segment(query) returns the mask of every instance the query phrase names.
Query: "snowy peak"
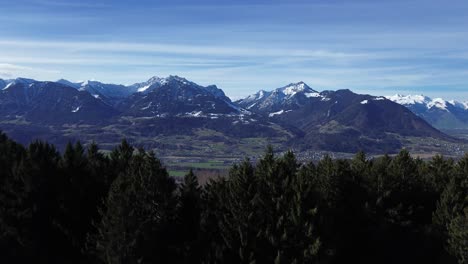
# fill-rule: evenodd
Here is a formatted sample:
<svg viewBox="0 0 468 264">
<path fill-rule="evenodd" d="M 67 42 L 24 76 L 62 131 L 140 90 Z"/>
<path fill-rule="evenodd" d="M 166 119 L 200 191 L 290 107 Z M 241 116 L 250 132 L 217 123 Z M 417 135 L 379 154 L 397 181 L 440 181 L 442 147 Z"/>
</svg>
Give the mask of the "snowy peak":
<svg viewBox="0 0 468 264">
<path fill-rule="evenodd" d="M 121 106 L 121 110 L 131 114 L 148 117 L 153 116 L 177 116 L 206 117 L 210 115 L 240 115 L 249 114 L 247 111 L 232 103 L 230 99 L 226 97 L 223 91 L 214 85 L 206 86 L 202 86 L 178 76 L 171 76 L 164 78 L 153 78 L 148 81 L 140 90 L 125 100 Z M 149 89 L 144 87 L 150 85 Z M 140 92 L 144 88 L 144 92 Z"/>
<path fill-rule="evenodd" d="M 434 107 L 437 108 L 447 111 L 447 104 L 449 103 L 441 98 L 436 98 L 427 103 L 427 107 L 430 109 Z"/>
<path fill-rule="evenodd" d="M 227 101 L 231 101 L 226 96 L 224 92 L 215 85 L 211 85 L 204 87 L 199 85 L 184 78 L 174 75 L 172 75 L 167 77 L 163 78 L 155 76 L 146 81 L 147 82 L 137 83 L 128 87 L 132 89 L 139 93 L 147 94 L 151 92 L 164 86 L 170 86 L 174 89 L 178 89 L 182 88 L 182 89 L 190 87 L 196 87 L 202 90 L 210 93 L 216 97 L 220 98 Z"/>
<path fill-rule="evenodd" d="M 271 92 L 263 91 L 265 90 L 260 90 L 260 91 L 254 94 L 250 95 L 243 99 L 241 101 L 245 103 L 254 102 L 258 100 L 260 100 L 267 96 L 268 96 L 272 93 Z"/>
<path fill-rule="evenodd" d="M 237 103 L 248 110 L 267 111 L 272 112 L 270 111 L 278 112 L 281 110 L 287 111 L 303 105 L 311 98 L 321 97 L 320 93 L 311 88 L 303 82 L 296 83 L 292 83 L 280 88 L 275 89 L 271 92 L 262 90 L 241 100 L 237 101 Z"/>
<path fill-rule="evenodd" d="M 317 92 L 310 88 L 308 85 L 301 81 L 301 82 L 296 83 L 292 83 L 284 87 L 276 89 L 276 91 L 280 91 L 282 93 L 287 96 L 293 96 L 297 94 L 298 93 L 317 93 Z"/>
<path fill-rule="evenodd" d="M 163 78 L 155 76 L 151 77 L 148 81 L 134 84 L 128 87 L 136 92 L 143 93 L 148 93 L 154 90 L 159 88 L 164 85 L 175 85 L 179 86 L 186 85 L 196 85 L 195 83 L 191 82 L 186 79 L 182 77 L 176 76 L 170 75 L 172 76 L 165 77 Z"/>
<path fill-rule="evenodd" d="M 446 101 L 450 104 L 458 108 L 465 109 L 463 110 L 468 110 L 468 101 L 461 102 L 453 100 L 449 100 L 451 101 Z"/>
<path fill-rule="evenodd" d="M 386 98 L 392 101 L 405 106 L 409 107 L 413 106 L 413 107 L 418 105 L 426 107 L 428 110 L 433 108 L 448 111 L 448 108 L 451 107 L 459 108 L 464 110 L 468 110 L 468 102 L 460 102 L 453 100 L 448 101 L 441 98 L 435 98 L 433 99 L 429 97 L 422 95 L 403 95 L 398 94 L 391 96 L 386 96 Z"/>
<path fill-rule="evenodd" d="M 396 94 L 392 96 L 386 96 L 386 98 L 396 103 L 403 105 L 425 104 L 429 103 L 431 100 L 430 98 L 422 95 L 404 95 Z"/>
<path fill-rule="evenodd" d="M 189 81 L 186 79 L 182 77 L 180 77 L 176 75 L 171 75 L 168 77 L 164 79 L 168 82 L 168 83 L 173 82 L 179 83 L 187 85 L 188 84 L 194 84 L 193 82 Z"/>
<path fill-rule="evenodd" d="M 130 89 L 136 91 L 134 92 L 146 93 L 158 88 L 166 83 L 168 83 L 167 82 L 166 78 L 161 78 L 156 76 L 152 76 L 148 81 L 140 83 L 132 84 L 134 85 L 129 86 Z"/>
<path fill-rule="evenodd" d="M 2 89 L 7 89 L 12 86 L 18 84 L 26 85 L 27 86 L 33 84 L 34 82 L 38 82 L 36 80 L 24 78 L 16 78 L 18 79 L 10 80 L 5 82 L 6 86 Z"/>
<path fill-rule="evenodd" d="M 396 95 L 392 96 L 387 96 L 388 99 L 393 101 L 406 107 L 414 113 L 424 119 L 438 129 L 464 129 L 468 128 L 468 101 L 462 102 L 454 100 L 445 100 L 442 98 L 434 98 L 434 99 L 421 95 Z"/>
</svg>

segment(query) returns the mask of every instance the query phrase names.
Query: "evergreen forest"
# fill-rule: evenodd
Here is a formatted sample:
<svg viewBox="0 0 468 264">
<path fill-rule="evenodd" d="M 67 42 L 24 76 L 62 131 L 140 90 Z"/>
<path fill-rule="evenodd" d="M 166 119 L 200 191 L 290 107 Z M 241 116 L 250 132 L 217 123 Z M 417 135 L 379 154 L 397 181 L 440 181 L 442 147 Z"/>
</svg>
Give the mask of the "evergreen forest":
<svg viewBox="0 0 468 264">
<path fill-rule="evenodd" d="M 361 151 L 351 159 L 336 159 L 326 156 L 318 162 L 300 164 L 291 151 L 278 157 L 270 146 L 261 158 L 254 163 L 247 159 L 231 167 L 227 177 L 220 177 L 200 186 L 194 171 L 188 171 L 180 182 L 169 176 L 167 169 L 153 152 L 135 148 L 124 140 L 109 155 L 100 151 L 97 144 L 83 145 L 79 143 L 68 144 L 62 154 L 51 144 L 39 140 L 24 147 L 0 133 L 0 263 L 113 263 L 143 264 L 150 263 L 246 263 L 252 264 L 275 263 L 468 263 L 468 154 L 458 160 L 436 156 L 427 161 L 412 157 L 405 149 L 396 155 L 371 158 Z"/>
</svg>

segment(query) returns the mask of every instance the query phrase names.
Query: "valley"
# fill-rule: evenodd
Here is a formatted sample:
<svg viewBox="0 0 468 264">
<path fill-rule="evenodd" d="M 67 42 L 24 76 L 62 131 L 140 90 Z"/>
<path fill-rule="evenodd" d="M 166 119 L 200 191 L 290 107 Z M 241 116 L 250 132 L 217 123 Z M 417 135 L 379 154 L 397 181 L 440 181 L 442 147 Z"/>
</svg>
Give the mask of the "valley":
<svg viewBox="0 0 468 264">
<path fill-rule="evenodd" d="M 52 142 L 62 151 L 68 142 L 80 141 L 86 145 L 97 141 L 103 151 L 110 151 L 125 138 L 134 146 L 152 150 L 164 161 L 173 176 L 179 176 L 190 167 L 215 173 L 225 174 L 228 167 L 247 157 L 254 161 L 261 156 L 269 144 L 279 154 L 291 149 L 295 152 L 299 161 L 321 160 L 326 154 L 336 158 L 348 158 L 361 149 L 374 156 L 397 153 L 400 149 L 405 148 L 418 157 L 425 158 L 438 154 L 456 158 L 468 151 L 468 135 L 466 129 L 438 130 L 440 118 L 433 125 L 427 115 L 437 110 L 449 113 L 451 104 L 423 97 L 386 97 L 357 94 L 349 90 L 326 91 L 318 92 L 302 82 L 294 83 L 269 91 L 262 90 L 244 99 L 233 102 L 215 85 L 201 86 L 178 76 L 170 76 L 165 78 L 153 77 L 147 81 L 128 86 L 101 83 L 96 81 L 74 83 L 64 80 L 53 82 L 43 82 L 21 78 L 0 82 L 0 129 L 16 141 L 27 144 L 37 139 Z M 460 103 L 452 103 L 458 107 L 456 112 L 459 119 L 463 117 Z"/>
</svg>

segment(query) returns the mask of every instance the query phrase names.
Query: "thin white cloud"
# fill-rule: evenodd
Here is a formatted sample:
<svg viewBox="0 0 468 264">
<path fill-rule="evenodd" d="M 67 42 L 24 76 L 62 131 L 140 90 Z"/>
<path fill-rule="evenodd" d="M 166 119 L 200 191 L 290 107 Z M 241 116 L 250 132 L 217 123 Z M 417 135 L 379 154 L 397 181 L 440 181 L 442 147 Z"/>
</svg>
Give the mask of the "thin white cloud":
<svg viewBox="0 0 468 264">
<path fill-rule="evenodd" d="M 60 71 L 29 67 L 25 66 L 5 63 L 0 63 L 0 78 L 5 78 L 10 79 L 8 78 L 25 77 L 30 77 L 42 79 L 42 76 L 54 76 L 60 74 Z"/>
<path fill-rule="evenodd" d="M 355 53 L 337 52 L 326 50 L 283 49 L 279 48 L 259 47 L 235 47 L 200 45 L 177 45 L 171 44 L 149 43 L 110 42 L 72 42 L 50 41 L 9 40 L 0 40 L 0 46 L 17 48 L 46 49 L 59 49 L 71 52 L 86 51 L 117 52 L 163 53 L 192 55 L 243 56 L 268 57 L 275 56 L 309 57 L 339 59 L 342 58 L 369 58 L 377 55 L 369 53 Z"/>
<path fill-rule="evenodd" d="M 111 6 L 106 4 L 97 2 L 93 3 L 77 1 L 71 1 L 45 0 L 36 0 L 32 3 L 36 4 L 49 7 L 59 7 L 80 8 L 105 8 Z"/>
</svg>

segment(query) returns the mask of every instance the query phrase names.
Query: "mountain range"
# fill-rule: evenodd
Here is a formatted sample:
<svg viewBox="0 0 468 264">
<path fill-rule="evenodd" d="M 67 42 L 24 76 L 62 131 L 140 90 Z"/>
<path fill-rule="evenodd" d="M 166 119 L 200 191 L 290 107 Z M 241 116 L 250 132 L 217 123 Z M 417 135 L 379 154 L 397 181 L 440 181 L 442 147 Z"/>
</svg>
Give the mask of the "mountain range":
<svg viewBox="0 0 468 264">
<path fill-rule="evenodd" d="M 412 112 L 421 117 L 438 129 L 468 129 L 468 101 L 460 102 L 453 100 L 448 101 L 441 98 L 437 98 L 433 99 L 423 95 L 401 95 L 397 94 L 392 96 L 387 96 L 387 98 L 406 107 L 412 111 Z"/>
<path fill-rule="evenodd" d="M 434 128 L 421 118 L 415 115 L 406 108 L 383 97 L 356 94 L 348 90 L 326 91 L 318 92 L 301 82 L 276 89 L 270 92 L 261 91 L 242 100 L 236 101 L 240 106 L 268 117 L 278 123 L 285 124 L 298 128 L 305 133 L 296 143 L 300 145 L 306 143 L 307 147 L 311 146 L 315 148 L 351 152 L 357 149 L 372 150 L 379 152 L 387 152 L 402 147 L 402 143 L 398 138 L 399 136 L 420 137 L 429 137 L 445 139 L 450 138 Z"/>
<path fill-rule="evenodd" d="M 428 138 L 450 142 L 458 142 L 455 138 L 442 133 L 427 122 L 431 120 L 426 112 L 431 113 L 437 110 L 453 112 L 451 108 L 462 109 L 459 105 L 445 104 L 445 110 L 435 101 L 423 100 L 424 105 L 405 103 L 403 96 L 385 97 L 356 94 L 349 90 L 326 91 L 318 92 L 303 82 L 295 83 L 269 91 L 262 90 L 241 100 L 233 102 L 216 85 L 202 86 L 178 76 L 170 76 L 165 78 L 153 77 L 147 81 L 127 86 L 101 83 L 97 81 L 71 82 L 63 79 L 56 82 L 43 82 L 22 78 L 11 80 L 0 80 L 0 128 L 20 142 L 27 143 L 36 138 L 44 139 L 59 145 L 64 144 L 69 140 L 97 141 L 110 148 L 125 137 L 143 146 L 156 148 L 213 151 L 232 148 L 244 143 L 249 150 L 267 143 L 279 144 L 285 148 L 324 150 L 338 152 L 354 152 L 360 150 L 376 153 L 394 152 L 407 145 L 411 138 Z M 204 142 L 198 145 L 193 142 Z"/>
</svg>

